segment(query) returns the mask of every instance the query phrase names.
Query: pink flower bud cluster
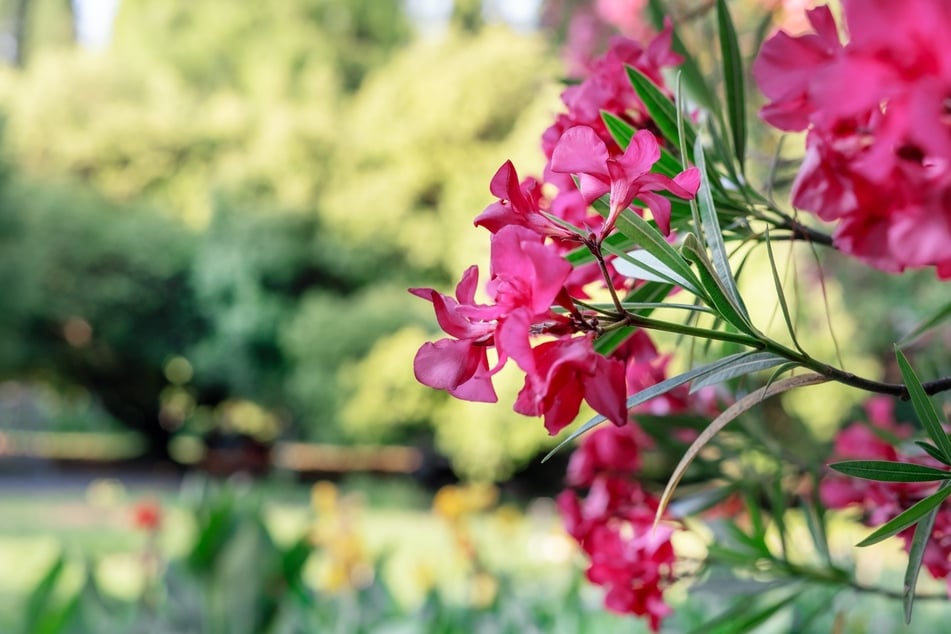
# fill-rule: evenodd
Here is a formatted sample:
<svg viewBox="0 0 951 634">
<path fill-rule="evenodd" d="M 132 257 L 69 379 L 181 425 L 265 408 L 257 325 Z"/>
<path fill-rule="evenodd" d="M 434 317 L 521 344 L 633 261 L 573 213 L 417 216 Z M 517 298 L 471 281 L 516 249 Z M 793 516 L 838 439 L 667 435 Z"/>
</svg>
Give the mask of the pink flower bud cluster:
<svg viewBox="0 0 951 634">
<path fill-rule="evenodd" d="M 944 47 L 951 37 L 951 4 L 943 0 L 909 0 L 901 3 L 882 0 L 842 0 L 849 41 L 842 45 L 832 13 L 826 5 L 810 11 L 807 18 L 815 31 L 795 38 L 781 31 L 765 42 L 753 67 L 753 75 L 769 101 L 760 115 L 777 128 L 789 131 L 808 130 L 805 159 L 793 186 L 792 204 L 838 224 L 833 239 L 839 249 L 883 270 L 899 272 L 909 267 L 935 266 L 939 278 L 951 278 L 951 59 Z"/>
<path fill-rule="evenodd" d="M 861 508 L 863 522 L 870 526 L 878 526 L 893 518 L 936 490 L 938 484 L 931 482 L 894 483 L 859 479 L 832 472 L 820 484 L 820 499 L 828 509 Z M 912 463 L 934 467 L 943 466 L 937 461 L 923 453 L 910 454 L 898 449 L 886 438 L 907 439 L 914 429 L 910 424 L 896 422 L 893 415 L 893 401 L 891 397 L 880 396 L 871 399 L 865 404 L 867 422 L 855 422 L 841 430 L 836 437 L 832 462 L 842 460 L 877 460 Z M 938 512 L 933 531 L 926 547 L 923 564 L 934 578 L 947 580 L 951 591 L 951 510 L 942 505 Z M 899 534 L 906 550 L 910 549 L 914 528 L 909 528 Z"/>
</svg>

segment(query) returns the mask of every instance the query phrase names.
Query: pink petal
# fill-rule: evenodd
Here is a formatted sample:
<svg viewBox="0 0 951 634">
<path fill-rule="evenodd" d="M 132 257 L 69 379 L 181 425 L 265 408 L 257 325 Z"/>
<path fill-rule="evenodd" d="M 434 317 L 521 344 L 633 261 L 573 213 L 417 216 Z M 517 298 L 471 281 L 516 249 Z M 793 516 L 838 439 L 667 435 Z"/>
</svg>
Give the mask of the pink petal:
<svg viewBox="0 0 951 634">
<path fill-rule="evenodd" d="M 424 385 L 438 389 L 454 389 L 472 377 L 478 367 L 480 360 L 479 350 L 468 341 L 448 339 L 442 339 L 435 342 L 427 342 L 419 349 L 414 360 L 414 373 L 417 380 Z"/>
<path fill-rule="evenodd" d="M 606 163 L 609 156 L 608 151 L 604 143 L 592 128 L 585 126 L 575 126 L 565 131 L 562 135 L 552 154 L 551 163 L 552 170 L 564 173 L 598 175 L 607 177 Z"/>
</svg>

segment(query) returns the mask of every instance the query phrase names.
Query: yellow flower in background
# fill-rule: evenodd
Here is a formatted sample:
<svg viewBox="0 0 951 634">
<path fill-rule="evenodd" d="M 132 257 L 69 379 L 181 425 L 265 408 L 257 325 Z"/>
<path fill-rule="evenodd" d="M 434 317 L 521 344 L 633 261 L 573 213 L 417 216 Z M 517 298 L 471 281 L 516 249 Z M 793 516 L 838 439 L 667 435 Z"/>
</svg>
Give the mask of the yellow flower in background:
<svg viewBox="0 0 951 634">
<path fill-rule="evenodd" d="M 467 485 L 448 485 L 441 488 L 435 495 L 433 501 L 433 509 L 436 514 L 450 522 L 457 521 L 467 515 L 490 509 L 498 502 L 498 489 L 490 484 L 469 484 Z"/>
<path fill-rule="evenodd" d="M 311 491 L 311 503 L 313 508 L 319 516 L 328 515 L 332 515 L 336 512 L 338 505 L 339 495 L 337 487 L 332 483 L 328 481 L 320 481 L 313 485 Z"/>
<path fill-rule="evenodd" d="M 314 484 L 311 490 L 311 504 L 317 516 L 312 531 L 312 540 L 318 548 L 317 559 L 318 570 L 316 584 L 320 590 L 333 593 L 364 587 L 372 583 L 375 576 L 363 539 L 356 531 L 352 519 L 352 511 L 345 499 L 341 497 L 338 489 L 332 482 L 322 481 Z"/>
</svg>

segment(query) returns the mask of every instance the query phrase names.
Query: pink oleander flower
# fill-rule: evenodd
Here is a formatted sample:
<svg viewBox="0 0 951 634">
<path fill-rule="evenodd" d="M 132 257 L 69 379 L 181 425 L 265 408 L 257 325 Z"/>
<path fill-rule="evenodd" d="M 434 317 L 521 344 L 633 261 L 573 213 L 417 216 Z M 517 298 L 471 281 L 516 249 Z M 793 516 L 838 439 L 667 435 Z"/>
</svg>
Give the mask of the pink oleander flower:
<svg viewBox="0 0 951 634">
<path fill-rule="evenodd" d="M 666 523 L 652 527 L 658 503 L 633 477 L 640 465 L 639 449 L 647 439 L 636 425 L 632 423 L 621 427 L 602 427 L 587 434 L 571 458 L 568 469 L 569 485 L 584 490 L 568 489 L 559 495 L 557 501 L 567 531 L 577 542 L 588 558 L 587 576 L 590 581 L 605 588 L 605 606 L 612 611 L 646 616 L 652 630 L 657 631 L 663 618 L 672 612 L 663 599 L 663 591 L 671 581 L 675 555 L 671 542 L 674 527 Z"/>
<path fill-rule="evenodd" d="M 430 288 L 411 288 L 410 292 L 433 303 L 438 323 L 443 330 L 452 337 L 425 343 L 418 352 L 414 360 L 414 375 L 420 383 L 438 389 L 443 389 L 460 399 L 481 402 L 497 402 L 497 396 L 491 381 L 487 350 L 494 345 L 494 335 L 500 311 L 495 307 L 475 304 L 475 294 L 478 284 L 478 268 L 472 265 L 464 273 L 455 290 L 455 298 L 444 295 Z"/>
<path fill-rule="evenodd" d="M 652 441 L 636 424 L 630 423 L 621 427 L 612 425 L 599 427 L 586 435 L 583 442 L 571 456 L 565 482 L 574 487 L 589 487 L 602 475 L 629 475 L 637 472 L 641 465 L 640 452 L 642 447 L 651 447 Z"/>
<path fill-rule="evenodd" d="M 529 177 L 519 183 L 517 172 L 511 161 L 506 161 L 497 171 L 490 182 L 490 192 L 498 198 L 497 202 L 491 204 L 475 219 L 474 224 L 485 228 L 493 234 L 497 233 L 504 227 L 512 225 L 525 227 L 540 235 L 558 239 L 577 240 L 577 236 L 569 230 L 555 223 L 543 214 L 545 202 L 543 198 L 541 185 L 536 179 Z"/>
<path fill-rule="evenodd" d="M 545 427 L 551 435 L 555 435 L 574 420 L 579 412 L 582 401 L 586 401 L 593 409 L 616 425 L 624 425 L 627 421 L 626 398 L 623 363 L 606 357 L 593 349 L 593 334 L 580 337 L 564 337 L 543 343 L 531 349 L 531 368 L 515 403 L 515 411 L 530 416 L 543 416 Z"/>
<path fill-rule="evenodd" d="M 699 188 L 700 174 L 698 168 L 692 167 L 679 174 L 673 179 L 649 171 L 660 158 L 660 150 L 654 135 L 643 129 L 633 136 L 626 150 L 619 157 L 611 157 L 606 146 L 594 130 L 586 126 L 576 126 L 565 131 L 552 153 L 551 168 L 553 172 L 579 175 L 579 190 L 588 204 L 608 193 L 610 212 L 601 229 L 600 238 L 604 239 L 613 228 L 618 216 L 637 199 L 649 207 L 658 226 L 665 235 L 670 233 L 671 202 L 655 192 L 667 191 L 681 198 L 692 199 Z"/>
<path fill-rule="evenodd" d="M 765 42 L 752 72 L 769 101 L 760 113 L 766 121 L 783 130 L 808 130 L 806 157 L 793 188 L 793 204 L 838 224 L 833 238 L 837 248 L 885 271 L 898 272 L 910 267 L 933 266 L 941 279 L 951 278 L 951 60 L 945 53 L 944 44 L 951 36 L 951 5 L 941 0 L 910 0 L 905 3 L 842 1 L 849 39 L 843 46 L 830 10 L 822 6 L 807 13 L 814 32 L 796 37 L 780 32 Z"/>
<path fill-rule="evenodd" d="M 624 35 L 638 41 L 646 41 L 653 33 L 653 29 L 645 18 L 644 10 L 648 0 L 597 0 L 595 5 L 597 13 L 601 19 L 615 26 Z"/>
<path fill-rule="evenodd" d="M 633 89 L 626 72 L 626 66 L 633 66 L 663 88 L 662 67 L 679 65 L 683 59 L 671 51 L 672 27 L 669 23 L 645 48 L 635 41 L 621 37 L 612 38 L 607 53 L 588 64 L 586 75 L 580 84 L 567 88 L 561 95 L 568 112 L 558 115 L 555 121 L 542 135 L 542 148 L 549 162 L 544 171 L 544 180 L 557 188 L 558 192 L 550 204 L 552 213 L 578 226 L 583 226 L 588 215 L 586 202 L 579 203 L 574 184 L 569 174 L 555 172 L 550 168 L 552 155 L 563 133 L 574 126 L 583 125 L 594 129 L 612 156 L 622 153 L 602 121 L 601 112 L 606 111 L 619 117 L 636 128 L 651 128 L 652 124 L 646 108 Z"/>
<path fill-rule="evenodd" d="M 904 483 L 882 482 L 853 478 L 831 471 L 820 484 L 820 499 L 827 508 L 838 509 L 858 506 L 861 510 L 864 523 L 870 526 L 878 526 L 894 517 L 936 490 L 936 483 Z M 874 397 L 866 403 L 867 423 L 855 422 L 838 432 L 830 462 L 845 460 L 879 460 L 914 463 L 939 468 L 943 467 L 937 461 L 924 454 L 908 455 L 879 434 L 905 440 L 912 432 L 912 425 L 896 422 L 893 416 L 893 400 L 889 397 Z M 946 580 L 951 594 L 951 510 L 946 505 L 939 507 L 932 535 L 927 544 L 923 563 L 933 577 Z M 906 550 L 910 549 L 914 528 L 909 528 L 899 534 Z"/>
</svg>

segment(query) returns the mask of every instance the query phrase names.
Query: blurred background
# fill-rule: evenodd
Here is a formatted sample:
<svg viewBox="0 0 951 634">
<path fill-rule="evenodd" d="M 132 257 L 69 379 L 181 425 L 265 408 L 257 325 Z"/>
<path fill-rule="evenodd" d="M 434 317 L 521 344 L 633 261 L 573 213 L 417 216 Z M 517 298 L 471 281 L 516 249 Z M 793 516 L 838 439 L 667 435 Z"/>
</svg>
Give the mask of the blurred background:
<svg viewBox="0 0 951 634">
<path fill-rule="evenodd" d="M 508 158 L 526 175 L 544 165 L 538 139 L 560 108 L 558 96 L 570 67 L 558 48 L 565 38 L 583 38 L 595 50 L 611 32 L 643 38 L 642 2 L 572 2 L 448 0 L 2 0 L 0 9 L 0 499 L 0 632 L 355 632 L 638 631 L 642 624 L 602 613 L 598 596 L 582 586 L 581 568 L 550 499 L 562 486 L 566 455 L 539 463 L 552 444 L 540 422 L 517 417 L 508 407 L 459 402 L 415 383 L 412 356 L 435 329 L 431 306 L 405 292 L 412 285 L 449 290 L 465 266 L 486 261 L 488 242 L 471 221 L 489 202 L 488 180 Z M 874 371 L 874 353 L 894 341 L 884 327 L 866 335 L 858 352 Z M 504 374 L 499 381 L 500 402 L 512 402 L 520 379 Z M 833 311 L 846 304 L 849 285 L 829 284 Z M 741 17 L 763 8 L 753 1 L 737 3 Z M 776 2 L 766 4 L 778 21 L 786 15 Z M 855 404 L 855 398 L 829 413 L 836 418 Z M 896 330 L 915 317 L 898 313 Z M 579 6 L 587 19 L 568 25 Z M 908 284 L 930 284 L 927 273 Z"/>
<path fill-rule="evenodd" d="M 565 460 L 539 468 L 537 457 L 550 443 L 543 428 L 502 408 L 462 403 L 416 384 L 410 368 L 415 349 L 434 332 L 431 306 L 407 294 L 408 286 L 450 287 L 464 266 L 485 259 L 488 241 L 470 222 L 488 202 L 487 182 L 507 157 L 528 171 L 541 169 L 538 137 L 558 107 L 560 64 L 553 30 L 544 30 L 541 2 L 354 0 L 161 0 L 8 0 L 0 9 L 0 340 L 0 632 L 156 632 L 376 631 L 444 621 L 443 631 L 468 631 L 516 578 L 528 579 L 538 607 L 577 593 L 580 575 L 549 496 L 560 489 Z M 576 612 L 607 624 L 594 594 Z M 525 609 L 486 621 L 540 622 Z"/>
</svg>

